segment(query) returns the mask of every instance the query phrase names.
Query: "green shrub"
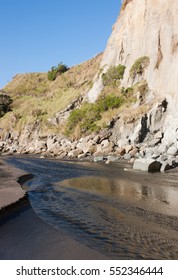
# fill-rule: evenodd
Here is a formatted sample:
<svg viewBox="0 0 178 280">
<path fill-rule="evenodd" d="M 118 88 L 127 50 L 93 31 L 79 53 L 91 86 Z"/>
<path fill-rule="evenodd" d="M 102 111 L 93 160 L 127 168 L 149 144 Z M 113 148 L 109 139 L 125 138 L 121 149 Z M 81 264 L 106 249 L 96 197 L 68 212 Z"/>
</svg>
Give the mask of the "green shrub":
<svg viewBox="0 0 178 280">
<path fill-rule="evenodd" d="M 113 95 L 101 95 L 98 99 L 96 103 L 96 105 L 98 109 L 99 112 L 103 112 L 108 110 L 111 109 L 117 108 L 120 107 L 123 102 L 123 98 L 122 100 L 120 97 Z"/>
<path fill-rule="evenodd" d="M 124 74 L 125 70 L 126 67 L 123 65 L 119 64 L 118 66 L 113 66 L 109 67 L 109 68 L 106 73 L 103 73 L 102 76 L 103 85 L 105 86 L 109 85 L 116 86 L 119 82 L 122 78 L 123 79 Z"/>
<path fill-rule="evenodd" d="M 82 105 L 80 109 L 74 109 L 71 113 L 68 119 L 68 121 L 66 129 L 66 134 L 68 135 L 72 134 L 72 133 L 77 125 L 79 125 L 81 133 L 82 132 L 83 133 L 100 130 L 96 123 L 96 121 L 100 120 L 102 116 L 102 113 L 110 109 L 118 108 L 122 103 L 123 101 L 121 98 L 113 95 L 103 95 L 102 94 L 96 102 L 97 103 L 86 103 Z"/>
<path fill-rule="evenodd" d="M 60 74 L 61 74 L 65 72 L 69 69 L 66 65 L 61 62 L 57 67 L 53 66 L 49 72 L 48 70 L 48 79 L 52 81 L 54 81 L 59 73 Z"/>
<path fill-rule="evenodd" d="M 82 132 L 91 131 L 95 130 L 97 128 L 95 122 L 101 118 L 101 116 L 96 104 L 91 103 L 84 103 L 80 109 L 74 109 L 71 113 L 68 119 L 67 128 L 66 132 L 68 133 L 66 134 L 71 134 L 74 129 L 77 125 L 79 125 Z"/>
<path fill-rule="evenodd" d="M 150 60 L 149 57 L 145 56 L 143 57 L 138 58 L 132 66 L 130 70 L 130 77 L 134 79 L 137 74 L 141 76 L 143 74 L 144 70 L 149 64 Z"/>
</svg>

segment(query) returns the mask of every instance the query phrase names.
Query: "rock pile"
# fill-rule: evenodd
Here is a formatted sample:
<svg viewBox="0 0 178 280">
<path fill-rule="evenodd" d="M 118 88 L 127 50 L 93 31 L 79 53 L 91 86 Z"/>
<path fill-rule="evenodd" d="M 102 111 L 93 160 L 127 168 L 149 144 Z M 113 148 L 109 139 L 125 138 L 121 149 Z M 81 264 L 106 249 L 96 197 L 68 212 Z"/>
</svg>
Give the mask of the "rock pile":
<svg viewBox="0 0 178 280">
<path fill-rule="evenodd" d="M 117 125 L 110 129 L 103 130 L 98 134 L 93 134 L 83 137 L 78 140 L 73 141 L 62 136 L 52 134 L 45 137 L 40 135 L 37 123 L 32 126 L 28 126 L 20 136 L 12 133 L 8 133 L 3 141 L 0 141 L 0 154 L 12 155 L 16 153 L 21 154 L 36 154 L 42 157 L 55 157 L 61 159 L 67 158 L 70 159 L 90 159 L 96 162 L 104 161 L 108 163 L 122 159 L 126 160 L 134 164 L 132 168 L 136 169 L 150 171 L 159 171 L 163 172 L 178 165 L 178 129 L 177 132 L 177 136 L 173 142 L 170 141 L 170 145 L 165 144 L 163 133 L 159 130 L 154 130 L 153 122 L 147 122 L 147 126 L 141 121 L 144 127 L 144 129 L 139 125 L 140 129 L 134 128 L 137 132 L 134 139 L 130 139 L 129 135 L 133 138 L 133 134 L 130 134 L 130 128 L 122 124 L 125 129 L 124 134 L 118 139 L 119 136 L 116 131 Z M 144 141 L 138 142 L 140 138 L 144 138 Z M 148 118 L 151 119 L 151 113 Z M 123 130 L 121 129 L 118 133 Z"/>
</svg>

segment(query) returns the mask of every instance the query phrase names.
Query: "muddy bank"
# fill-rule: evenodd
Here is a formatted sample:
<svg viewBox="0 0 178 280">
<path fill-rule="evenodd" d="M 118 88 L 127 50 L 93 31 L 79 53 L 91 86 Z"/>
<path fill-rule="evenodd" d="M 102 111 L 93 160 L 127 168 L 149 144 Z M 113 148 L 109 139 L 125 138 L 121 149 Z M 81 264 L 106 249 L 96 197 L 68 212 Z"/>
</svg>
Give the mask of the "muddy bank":
<svg viewBox="0 0 178 280">
<path fill-rule="evenodd" d="M 0 211 L 5 210 L 5 208 L 16 204 L 22 199 L 26 196 L 26 191 L 21 188 L 21 184 L 22 184 L 27 180 L 31 179 L 32 176 L 21 170 L 7 164 L 5 162 L 1 157 L 0 159 Z"/>
<path fill-rule="evenodd" d="M 0 160 L 0 209 L 0 260 L 14 260 L 18 259 L 27 260 L 41 259 L 52 260 L 75 259 L 77 260 L 82 259 L 90 260 L 97 259 L 108 259 L 108 257 L 79 243 L 58 230 L 55 229 L 43 221 L 36 215 L 31 206 L 25 191 L 20 186 L 33 177 L 33 176 L 23 171 L 5 163 L 1 158 Z"/>
<path fill-rule="evenodd" d="M 0 260 L 15 260 L 19 259 L 24 260 L 71 260 L 69 259 L 77 260 L 110 259 L 104 255 L 85 246 L 76 241 L 42 221 L 34 212 L 28 203 L 26 206 L 20 208 L 9 215 L 8 216 L 6 212 L 6 217 L 2 218 L 2 215 L 0 218 Z"/>
<path fill-rule="evenodd" d="M 73 162 L 24 157 L 25 158 L 13 158 L 9 158 L 9 162 L 19 168 L 23 169 L 28 173 L 34 174 L 34 179 L 27 184 L 28 190 L 28 196 L 33 209 L 38 218 L 42 221 L 49 227 L 58 232 L 63 234 L 71 239 L 76 241 L 86 248 L 88 247 L 111 259 L 178 259 L 178 240 L 177 236 L 178 226 L 178 210 L 177 206 L 178 190 L 177 184 L 178 176 L 176 172 L 162 174 L 158 173 L 151 174 L 146 172 L 141 172 L 131 169 L 131 165 L 123 161 L 107 165 L 102 163 L 98 164 L 87 162 Z M 2 249 L 5 244 L 10 244 L 8 239 L 2 240 Z"/>
</svg>

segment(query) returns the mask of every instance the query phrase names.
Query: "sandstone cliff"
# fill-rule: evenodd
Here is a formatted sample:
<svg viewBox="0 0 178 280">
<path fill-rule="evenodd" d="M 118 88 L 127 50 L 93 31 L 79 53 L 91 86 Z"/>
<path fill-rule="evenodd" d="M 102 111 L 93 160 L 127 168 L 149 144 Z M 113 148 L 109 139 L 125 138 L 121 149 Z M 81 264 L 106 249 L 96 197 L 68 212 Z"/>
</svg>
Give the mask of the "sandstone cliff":
<svg viewBox="0 0 178 280">
<path fill-rule="evenodd" d="M 154 101 L 151 105 L 155 110 L 161 103 L 156 104 L 156 102 L 167 102 L 166 109 L 166 113 L 162 115 L 166 108 L 162 108 L 160 112 L 154 112 L 151 123 L 149 111 L 147 115 L 147 124 L 145 124 L 147 130 L 153 133 L 160 129 L 164 136 L 162 142 L 169 146 L 176 141 L 178 124 L 177 122 L 178 118 L 178 35 L 178 0 L 125 0 L 123 4 L 120 14 L 114 26 L 101 62 L 100 66 L 105 73 L 109 66 L 121 64 L 126 66 L 125 73 L 121 85 L 126 88 L 131 86 L 142 80 L 147 80 L 149 90 L 148 99 Z M 140 75 L 135 75 L 131 77 L 130 70 L 135 61 L 142 57 L 149 57 L 149 64 Z M 88 92 L 88 97 L 91 102 L 95 101 L 103 87 L 101 78 L 96 77 L 93 88 Z M 135 134 L 135 128 L 129 132 Z M 132 135 L 130 135 L 131 141 L 133 139 Z M 157 125 L 152 124 L 156 121 Z"/>
</svg>

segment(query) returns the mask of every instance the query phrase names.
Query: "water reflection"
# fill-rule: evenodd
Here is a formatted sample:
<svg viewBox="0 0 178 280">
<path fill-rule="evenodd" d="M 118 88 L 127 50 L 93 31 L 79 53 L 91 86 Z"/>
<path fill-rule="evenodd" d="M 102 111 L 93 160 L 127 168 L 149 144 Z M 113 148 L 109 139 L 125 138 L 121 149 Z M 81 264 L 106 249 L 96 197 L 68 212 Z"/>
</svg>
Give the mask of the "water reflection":
<svg viewBox="0 0 178 280">
<path fill-rule="evenodd" d="M 111 197 L 114 199 L 119 199 L 128 201 L 139 206 L 141 206 L 150 210 L 154 210 L 158 212 L 173 215 L 178 214 L 178 209 L 177 205 L 178 197 L 178 188 L 172 188 L 167 191 L 165 187 L 160 186 L 154 187 L 156 186 L 144 185 L 140 184 L 142 183 L 131 181 L 128 179 L 109 178 L 105 177 L 85 176 L 86 177 L 74 178 L 68 179 L 61 182 L 57 183 L 54 189 L 59 192 L 61 186 L 68 188 L 72 188 L 84 192 L 102 195 Z"/>
<path fill-rule="evenodd" d="M 37 215 L 47 223 L 59 230 L 63 230 L 64 232 L 80 242 L 113 258 L 122 259 L 178 259 L 178 209 L 177 205 L 178 197 L 178 190 L 176 181 L 170 176 L 163 176 L 160 184 L 160 175 L 152 175 L 145 173 L 123 172 L 123 165 L 101 166 L 90 164 L 66 163 L 46 160 L 32 159 L 10 159 L 15 165 L 33 174 L 35 178 L 28 183 L 29 190 L 28 195 L 32 206 Z"/>
</svg>

